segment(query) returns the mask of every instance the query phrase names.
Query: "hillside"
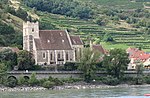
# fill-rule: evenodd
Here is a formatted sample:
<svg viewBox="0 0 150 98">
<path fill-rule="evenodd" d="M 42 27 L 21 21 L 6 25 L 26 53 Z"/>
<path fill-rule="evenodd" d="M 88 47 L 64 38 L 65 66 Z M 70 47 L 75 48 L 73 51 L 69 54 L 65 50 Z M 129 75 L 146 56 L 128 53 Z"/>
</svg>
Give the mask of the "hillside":
<svg viewBox="0 0 150 98">
<path fill-rule="evenodd" d="M 73 0 L 72 6 L 74 6 L 74 9 L 68 11 L 68 13 L 74 13 L 76 14 L 72 14 L 60 13 L 58 9 L 57 6 L 53 9 L 57 8 L 55 11 L 49 10 L 51 8 L 47 8 L 43 11 L 42 9 L 37 9 L 38 5 L 33 4 L 36 2 L 31 2 L 31 4 L 36 6 L 25 5 L 26 3 L 28 0 L 25 0 L 26 2 L 22 2 L 18 0 L 10 0 L 12 1 L 8 4 L 15 9 L 18 9 L 19 7 L 25 11 L 28 15 L 27 19 L 24 19 L 25 21 L 28 20 L 33 20 L 31 21 L 39 20 L 40 24 L 40 29 L 67 29 L 70 33 L 80 35 L 86 44 L 88 44 L 89 39 L 91 39 L 96 43 L 100 43 L 105 47 L 108 49 L 114 48 L 121 48 L 125 49 L 130 46 L 141 47 L 147 51 L 150 51 L 150 43 L 149 45 L 150 40 L 148 39 L 150 32 L 150 19 L 149 21 L 150 15 L 150 9 L 144 7 L 146 6 L 143 5 L 149 6 L 149 5 L 148 1 L 144 2 L 144 0 L 138 1 L 140 0 L 114 0 L 113 2 L 109 2 L 112 0 Z M 17 14 L 14 15 L 10 12 L 3 14 L 7 16 L 8 17 L 4 19 L 1 17 L 2 22 L 7 24 L 10 25 L 16 29 L 14 30 L 21 32 L 22 28 L 23 17 L 19 18 Z M 87 10 L 76 9 L 76 3 L 78 3 L 84 6 L 88 6 L 90 12 L 89 17 L 85 17 L 86 12 Z M 114 41 L 104 40 L 104 38 L 106 34 L 110 34 Z M 66 6 L 61 8 L 67 9 L 67 7 Z M 36 0 L 30 0 L 30 1 L 34 1 Z M 56 1 L 61 1 L 59 0 L 55 0 Z M 40 1 L 41 0 L 37 0 L 36 1 Z M 50 1 L 54 1 L 54 0 L 50 0 Z M 61 2 L 57 2 L 58 4 Z M 16 34 L 20 34 L 22 33 L 18 33 Z M 17 45 L 19 44 L 18 42 Z"/>
</svg>

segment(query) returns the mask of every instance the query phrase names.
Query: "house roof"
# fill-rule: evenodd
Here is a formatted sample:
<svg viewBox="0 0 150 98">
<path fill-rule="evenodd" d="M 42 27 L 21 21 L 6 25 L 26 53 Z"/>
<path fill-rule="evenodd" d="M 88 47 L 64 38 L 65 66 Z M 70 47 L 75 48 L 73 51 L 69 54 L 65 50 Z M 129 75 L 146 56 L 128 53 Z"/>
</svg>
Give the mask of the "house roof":
<svg viewBox="0 0 150 98">
<path fill-rule="evenodd" d="M 134 60 L 139 60 L 143 62 L 145 62 L 149 57 L 150 59 L 150 54 L 145 53 L 144 51 L 140 50 L 137 48 L 128 48 L 127 51 L 128 54 L 129 52 L 129 58 L 134 58 Z"/>
<path fill-rule="evenodd" d="M 13 51 L 11 52 L 14 52 L 18 53 L 20 50 L 16 47 L 0 47 L 0 51 L 2 51 L 6 49 L 9 49 Z"/>
<path fill-rule="evenodd" d="M 70 36 L 70 38 L 73 46 L 74 45 L 83 45 L 83 43 L 79 36 Z"/>
<path fill-rule="evenodd" d="M 39 37 L 41 38 L 37 39 L 33 39 L 35 40 L 35 43 L 37 50 L 71 50 L 72 48 L 70 44 L 68 36 L 66 32 L 67 31 L 61 30 L 40 30 L 39 33 Z"/>
<path fill-rule="evenodd" d="M 108 52 L 100 45 L 92 45 L 92 49 L 95 50 L 96 50 L 102 53 L 102 54 L 106 54 Z"/>
</svg>

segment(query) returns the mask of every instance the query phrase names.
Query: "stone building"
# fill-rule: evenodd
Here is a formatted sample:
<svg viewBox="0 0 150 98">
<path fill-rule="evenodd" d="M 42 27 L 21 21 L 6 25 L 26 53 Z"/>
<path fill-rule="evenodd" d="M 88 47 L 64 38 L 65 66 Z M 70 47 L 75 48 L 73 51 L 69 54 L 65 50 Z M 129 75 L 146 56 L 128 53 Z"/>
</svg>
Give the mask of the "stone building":
<svg viewBox="0 0 150 98">
<path fill-rule="evenodd" d="M 33 53 L 36 64 L 43 65 L 49 65 L 64 64 L 67 62 L 74 62 L 78 60 L 81 56 L 81 51 L 83 47 L 83 43 L 79 36 L 73 36 L 69 35 L 67 31 L 63 30 L 39 30 L 39 24 L 37 21 L 36 23 L 30 22 L 25 22 L 27 23 L 23 23 L 23 49 L 31 52 L 32 53 Z"/>
</svg>

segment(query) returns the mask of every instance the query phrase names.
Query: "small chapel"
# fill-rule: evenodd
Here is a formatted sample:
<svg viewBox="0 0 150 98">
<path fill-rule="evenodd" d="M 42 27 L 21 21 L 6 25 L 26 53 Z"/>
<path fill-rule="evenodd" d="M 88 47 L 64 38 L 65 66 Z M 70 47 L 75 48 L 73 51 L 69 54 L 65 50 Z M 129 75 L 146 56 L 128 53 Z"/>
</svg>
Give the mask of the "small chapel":
<svg viewBox="0 0 150 98">
<path fill-rule="evenodd" d="M 35 61 L 36 64 L 41 65 L 62 65 L 66 63 L 67 62 L 75 62 L 79 60 L 82 54 L 83 43 L 79 36 L 74 35 L 70 35 L 67 31 L 68 30 L 39 30 L 39 23 L 37 22 L 30 22 L 28 21 L 23 23 L 23 50 L 26 50 L 32 53 L 34 57 Z"/>
</svg>

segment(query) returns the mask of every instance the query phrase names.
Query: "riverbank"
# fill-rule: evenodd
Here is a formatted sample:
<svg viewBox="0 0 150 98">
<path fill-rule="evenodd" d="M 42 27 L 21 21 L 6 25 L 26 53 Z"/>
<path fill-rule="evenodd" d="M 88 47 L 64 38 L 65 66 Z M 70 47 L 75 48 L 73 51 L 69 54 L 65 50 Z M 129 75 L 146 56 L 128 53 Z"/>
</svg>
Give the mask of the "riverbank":
<svg viewBox="0 0 150 98">
<path fill-rule="evenodd" d="M 103 84 L 99 85 L 85 84 L 87 85 L 68 85 L 60 86 L 56 86 L 52 89 L 54 90 L 58 90 L 71 89 L 97 89 L 110 88 L 120 88 L 125 87 L 123 88 L 136 87 L 150 87 L 150 84 L 138 85 L 134 85 L 122 84 L 114 86 L 107 85 Z"/>
<path fill-rule="evenodd" d="M 107 85 L 101 84 L 97 85 L 91 84 L 83 84 L 85 85 L 81 84 L 66 84 L 68 85 L 56 86 L 55 86 L 49 90 L 60 90 L 75 89 L 98 89 L 113 88 L 120 88 L 125 87 L 123 88 L 138 87 L 150 87 L 150 84 L 138 85 L 134 85 L 122 84 L 114 86 Z M 43 87 L 38 86 L 36 87 L 16 87 L 12 88 L 8 87 L 0 87 L 0 92 L 16 92 L 31 91 L 40 91 L 47 90 L 47 89 Z"/>
<path fill-rule="evenodd" d="M 19 92 L 26 91 L 37 91 L 46 90 L 46 88 L 42 87 L 16 87 L 12 88 L 8 87 L 0 87 L 0 92 L 14 92 L 21 91 Z"/>
</svg>

